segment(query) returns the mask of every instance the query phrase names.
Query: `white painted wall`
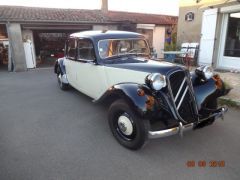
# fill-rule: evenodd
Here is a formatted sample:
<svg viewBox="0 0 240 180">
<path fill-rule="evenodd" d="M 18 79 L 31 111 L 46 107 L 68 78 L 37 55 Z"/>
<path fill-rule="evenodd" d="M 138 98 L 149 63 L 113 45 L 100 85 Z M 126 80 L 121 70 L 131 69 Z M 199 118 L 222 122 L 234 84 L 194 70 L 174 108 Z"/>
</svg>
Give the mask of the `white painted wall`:
<svg viewBox="0 0 240 180">
<path fill-rule="evenodd" d="M 115 25 L 93 25 L 93 30 L 117 30 L 117 26 Z"/>
<path fill-rule="evenodd" d="M 155 26 L 155 28 L 153 30 L 153 46 L 156 50 L 158 59 L 159 58 L 163 58 L 162 50 L 164 49 L 165 35 L 165 27 L 163 26 Z"/>
<path fill-rule="evenodd" d="M 137 24 L 137 29 L 152 29 L 152 31 L 155 27 L 155 24 Z"/>
</svg>

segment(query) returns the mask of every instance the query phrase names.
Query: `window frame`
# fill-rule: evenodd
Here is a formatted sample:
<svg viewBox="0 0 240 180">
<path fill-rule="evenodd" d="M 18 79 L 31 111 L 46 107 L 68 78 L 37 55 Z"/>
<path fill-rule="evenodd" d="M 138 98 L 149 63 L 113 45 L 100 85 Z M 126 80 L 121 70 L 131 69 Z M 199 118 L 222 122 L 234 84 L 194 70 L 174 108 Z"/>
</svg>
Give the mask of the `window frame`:
<svg viewBox="0 0 240 180">
<path fill-rule="evenodd" d="M 240 54 L 239 52 L 240 48 L 238 48 L 239 46 L 239 41 L 240 43 L 239 36 L 239 31 L 240 27 L 239 27 L 238 23 L 234 22 L 235 21 L 240 20 L 240 18 L 232 17 L 231 14 L 235 14 L 240 12 L 232 12 L 227 15 L 228 17 L 228 21 L 226 29 L 225 42 L 223 51 L 223 55 L 224 57 L 235 58 L 240 58 Z M 233 32 L 232 29 L 229 29 L 233 27 L 233 25 L 235 29 L 234 30 Z M 232 34 L 236 35 L 234 36 L 236 37 L 232 37 Z M 233 45 L 233 47 L 229 47 L 232 45 Z M 238 36 L 237 34 L 238 31 Z"/>
<path fill-rule="evenodd" d="M 76 38 L 68 38 L 66 45 L 66 49 L 65 47 L 66 51 L 65 49 L 66 58 L 70 60 L 76 60 L 77 54 L 77 50 L 76 52 L 77 48 L 77 42 L 76 44 L 77 40 Z M 75 42 L 75 57 L 71 57 L 70 58 L 68 49 L 70 40 L 74 40 Z"/>
<path fill-rule="evenodd" d="M 76 61 L 83 62 L 95 62 L 97 59 L 95 51 L 95 49 L 93 41 L 89 38 L 78 38 L 77 40 L 76 55 Z M 80 59 L 79 57 L 79 53 L 78 49 L 79 45 L 79 42 L 83 40 L 86 40 L 90 42 L 92 44 L 94 56 L 96 58 L 92 59 Z"/>
<path fill-rule="evenodd" d="M 143 54 L 150 55 L 151 51 L 150 53 L 150 48 L 148 42 L 146 38 L 136 37 L 138 38 L 115 38 L 117 39 L 113 38 L 108 38 L 99 40 L 97 44 L 97 48 L 98 56 L 101 58 L 99 59 L 105 60 L 110 59 L 116 57 L 120 56 L 119 55 L 115 55 L 110 57 L 103 58 L 100 53 L 99 49 L 99 45 L 101 41 L 108 40 L 128 40 L 126 39 L 131 40 L 143 40 L 145 43 L 148 50 L 148 53 L 145 53 Z"/>
</svg>

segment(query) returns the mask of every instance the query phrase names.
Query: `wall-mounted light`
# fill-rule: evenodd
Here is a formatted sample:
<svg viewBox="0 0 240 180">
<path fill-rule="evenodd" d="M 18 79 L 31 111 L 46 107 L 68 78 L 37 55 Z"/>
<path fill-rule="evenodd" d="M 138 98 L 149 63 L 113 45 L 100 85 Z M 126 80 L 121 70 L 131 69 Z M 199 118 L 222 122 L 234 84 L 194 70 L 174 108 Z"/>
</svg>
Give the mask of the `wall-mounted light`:
<svg viewBox="0 0 240 180">
<path fill-rule="evenodd" d="M 186 13 L 185 17 L 185 21 L 189 21 L 189 22 L 194 20 L 194 13 L 193 12 L 189 12 L 187 13 Z"/>
</svg>

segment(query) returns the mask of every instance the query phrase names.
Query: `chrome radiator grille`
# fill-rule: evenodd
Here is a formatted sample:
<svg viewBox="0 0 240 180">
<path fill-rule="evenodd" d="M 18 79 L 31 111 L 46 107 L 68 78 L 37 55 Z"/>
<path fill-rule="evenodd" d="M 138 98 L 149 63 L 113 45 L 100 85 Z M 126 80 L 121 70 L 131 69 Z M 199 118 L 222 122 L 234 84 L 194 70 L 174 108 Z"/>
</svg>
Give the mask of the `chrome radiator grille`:
<svg viewBox="0 0 240 180">
<path fill-rule="evenodd" d="M 169 88 L 171 92 L 172 98 L 172 100 L 175 106 L 176 111 L 180 117 L 184 122 L 188 123 L 196 121 L 195 116 L 194 110 L 195 104 L 193 95 L 192 95 L 189 83 L 188 77 L 184 71 L 177 71 L 169 75 L 168 79 L 169 81 Z"/>
</svg>

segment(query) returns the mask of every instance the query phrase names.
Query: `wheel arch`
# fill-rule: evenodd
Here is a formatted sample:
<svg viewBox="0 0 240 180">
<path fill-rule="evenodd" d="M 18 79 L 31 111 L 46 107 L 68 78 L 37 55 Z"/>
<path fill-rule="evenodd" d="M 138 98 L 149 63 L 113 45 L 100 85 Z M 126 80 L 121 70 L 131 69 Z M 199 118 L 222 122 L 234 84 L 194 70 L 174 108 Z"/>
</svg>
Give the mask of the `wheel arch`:
<svg viewBox="0 0 240 180">
<path fill-rule="evenodd" d="M 61 75 L 62 75 L 66 74 L 66 70 L 64 62 L 64 58 L 60 58 L 56 60 L 54 67 L 54 71 L 57 75 L 58 71 L 58 67 L 60 70 Z"/>
<path fill-rule="evenodd" d="M 61 76 L 59 77 L 61 81 L 61 82 L 65 84 L 69 84 L 68 78 L 67 77 L 66 70 L 64 62 L 64 58 L 60 58 L 56 60 L 54 67 L 54 72 L 58 75 L 56 76 Z"/>
<path fill-rule="evenodd" d="M 99 103 L 107 103 L 108 105 L 112 104 L 115 100 L 121 99 L 125 100 L 134 111 L 135 112 L 141 117 L 145 118 L 146 117 L 153 111 L 154 111 L 155 100 L 149 89 L 146 86 L 134 83 L 120 83 L 122 84 L 118 84 L 114 85 L 107 90 L 99 99 L 94 102 Z M 144 95 L 139 95 L 139 91 L 144 91 Z"/>
</svg>

